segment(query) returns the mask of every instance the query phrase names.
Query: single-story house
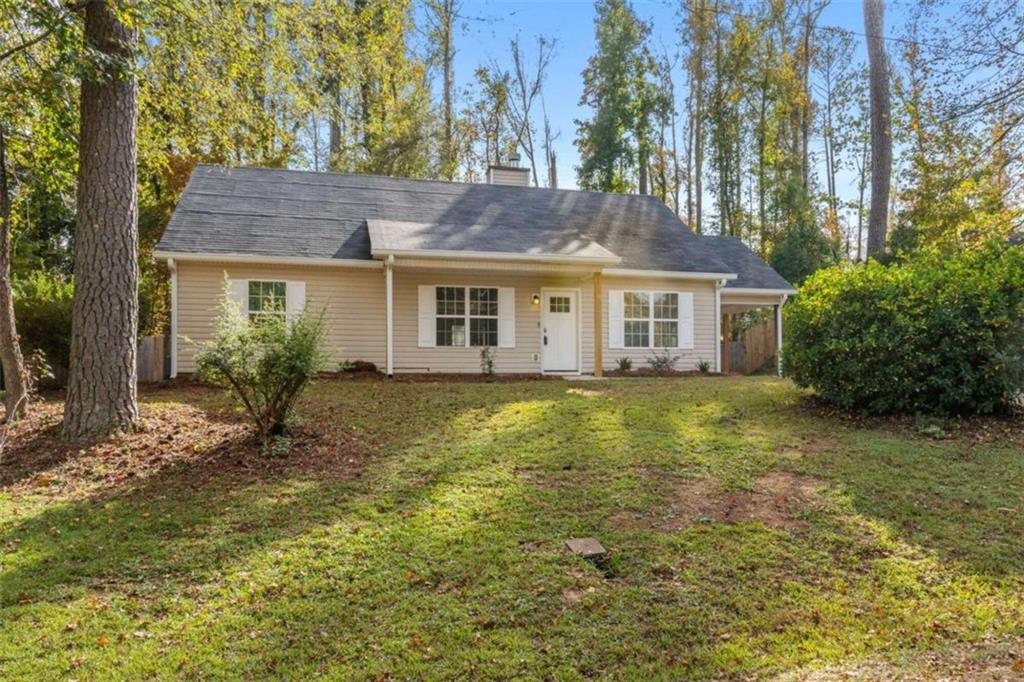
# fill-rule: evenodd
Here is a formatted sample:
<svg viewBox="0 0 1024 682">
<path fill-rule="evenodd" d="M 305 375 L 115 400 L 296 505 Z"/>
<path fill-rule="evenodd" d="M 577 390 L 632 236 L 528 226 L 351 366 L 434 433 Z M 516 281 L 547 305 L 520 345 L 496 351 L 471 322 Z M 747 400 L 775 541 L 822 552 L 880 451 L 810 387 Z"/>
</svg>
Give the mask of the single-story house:
<svg viewBox="0 0 1024 682">
<path fill-rule="evenodd" d="M 742 243 L 732 237 L 696 235 L 664 204 L 654 197 L 529 187 L 526 168 L 492 166 L 484 183 L 444 182 L 351 174 L 199 165 L 194 171 L 155 253 L 171 272 L 171 376 L 194 371 L 198 346 L 211 339 L 226 280 L 231 297 L 248 316 L 279 315 L 287 319 L 307 306 L 325 313 L 328 351 L 333 361 L 368 360 L 388 372 L 479 372 L 481 347 L 494 348 L 496 373 L 602 374 L 627 356 L 638 368 L 663 348 L 680 357 L 678 368 L 721 367 L 721 326 L 723 313 L 774 306 L 777 313 L 794 288 Z"/>
</svg>

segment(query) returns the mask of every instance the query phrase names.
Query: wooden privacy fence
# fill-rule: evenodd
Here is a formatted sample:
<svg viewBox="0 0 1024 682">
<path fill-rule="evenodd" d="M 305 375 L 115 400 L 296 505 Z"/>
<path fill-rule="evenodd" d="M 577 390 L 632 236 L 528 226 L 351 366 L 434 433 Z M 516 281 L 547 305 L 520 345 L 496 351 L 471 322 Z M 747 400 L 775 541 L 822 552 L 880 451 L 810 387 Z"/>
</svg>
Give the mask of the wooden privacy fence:
<svg viewBox="0 0 1024 682">
<path fill-rule="evenodd" d="M 138 383 L 151 383 L 161 381 L 169 377 L 169 359 L 166 354 L 170 347 L 165 336 L 149 336 L 139 338 L 137 356 Z"/>
<path fill-rule="evenodd" d="M 776 356 L 776 334 L 774 316 L 741 333 L 737 340 L 726 340 L 722 342 L 722 356 L 723 372 L 731 372 L 743 374 L 752 374 L 765 367 L 768 362 Z"/>
</svg>

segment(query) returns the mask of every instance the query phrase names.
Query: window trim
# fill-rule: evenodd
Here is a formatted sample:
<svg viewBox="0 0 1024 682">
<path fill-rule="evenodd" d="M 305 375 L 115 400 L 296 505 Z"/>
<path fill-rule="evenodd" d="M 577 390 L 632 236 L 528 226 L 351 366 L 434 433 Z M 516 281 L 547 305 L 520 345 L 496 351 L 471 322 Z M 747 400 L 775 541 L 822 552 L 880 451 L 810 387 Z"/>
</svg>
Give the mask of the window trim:
<svg viewBox="0 0 1024 682">
<path fill-rule="evenodd" d="M 247 323 L 252 324 L 252 315 L 280 316 L 282 323 L 287 324 L 289 319 L 288 302 L 288 281 L 284 280 L 266 279 L 246 279 L 245 316 Z M 254 311 L 251 307 L 251 295 L 249 292 L 253 283 L 262 284 L 281 284 L 284 288 L 284 294 L 283 298 L 284 308 L 279 311 Z"/>
<path fill-rule="evenodd" d="M 500 347 L 500 305 L 499 300 L 501 287 L 493 285 L 453 285 L 437 284 L 431 285 L 435 302 L 433 318 L 435 327 L 435 339 L 434 348 L 482 348 L 489 347 L 496 348 Z M 438 343 L 436 325 L 438 319 L 462 319 L 464 323 L 464 345 Z M 438 289 L 461 289 L 464 293 L 464 307 L 462 315 L 439 313 L 437 307 L 437 293 Z M 472 345 L 472 328 L 471 319 L 490 319 L 495 320 L 495 345 Z M 485 289 L 494 291 L 494 302 L 496 313 L 492 315 L 471 314 L 471 293 L 473 289 Z"/>
<path fill-rule="evenodd" d="M 679 315 L 681 307 L 681 292 L 672 290 L 622 289 L 621 293 L 622 297 L 622 322 L 623 328 L 622 339 L 623 349 L 643 349 L 654 350 L 666 348 L 679 348 L 680 338 L 681 333 Z M 655 344 L 655 328 L 657 322 L 670 322 L 676 324 L 676 344 L 672 346 L 660 346 Z M 625 326 L 629 322 L 646 322 L 648 341 L 647 346 L 635 345 L 629 345 Z M 627 306 L 625 297 L 630 294 L 642 294 L 647 296 L 647 316 L 642 318 L 627 316 L 626 312 Z M 660 295 L 676 295 L 676 318 L 655 317 L 655 298 Z"/>
</svg>

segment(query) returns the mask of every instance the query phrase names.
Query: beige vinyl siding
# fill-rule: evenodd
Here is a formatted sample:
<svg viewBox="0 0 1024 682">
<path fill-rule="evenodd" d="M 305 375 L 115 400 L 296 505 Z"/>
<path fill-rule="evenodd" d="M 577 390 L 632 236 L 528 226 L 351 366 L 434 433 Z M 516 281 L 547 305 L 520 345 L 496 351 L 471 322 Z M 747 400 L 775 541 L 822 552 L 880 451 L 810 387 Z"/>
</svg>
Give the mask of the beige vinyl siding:
<svg viewBox="0 0 1024 682">
<path fill-rule="evenodd" d="M 655 350 L 638 348 L 610 349 L 608 330 L 609 319 L 608 300 L 609 291 L 673 291 L 693 293 L 693 308 L 694 346 L 692 350 L 672 349 L 671 353 L 680 357 L 676 369 L 683 370 L 696 369 L 698 362 L 705 359 L 713 368 L 715 361 L 715 286 L 714 281 L 645 278 L 627 278 L 608 276 L 603 278 L 602 313 L 603 366 L 605 370 L 616 369 L 619 358 L 626 357 L 631 358 L 634 369 L 646 367 L 648 359 L 654 355 Z"/>
<path fill-rule="evenodd" d="M 435 347 L 418 348 L 418 286 L 433 285 L 497 287 L 513 287 L 515 291 L 516 348 L 495 348 L 495 371 L 499 373 L 537 373 L 541 371 L 540 353 L 541 349 L 540 306 L 532 304 L 532 295 L 541 293 L 543 287 L 580 289 L 581 314 L 579 334 L 582 340 L 581 372 L 593 372 L 593 279 L 574 276 L 520 275 L 502 271 L 461 273 L 445 270 L 398 269 L 394 272 L 394 296 L 395 372 L 431 372 L 472 373 L 480 371 L 480 348 Z"/>
<path fill-rule="evenodd" d="M 488 180 L 489 184 L 496 185 L 529 186 L 531 177 L 529 169 L 519 168 L 505 168 L 492 166 L 488 170 Z"/>
<path fill-rule="evenodd" d="M 231 279 L 305 281 L 309 309 L 315 311 L 324 309 L 327 329 L 326 348 L 333 366 L 343 360 L 368 360 L 383 368 L 385 360 L 385 283 L 383 270 L 324 266 L 282 266 L 255 264 L 221 263 L 178 261 L 178 366 L 179 373 L 195 372 L 194 358 L 199 346 L 212 338 L 214 325 L 223 294 L 225 273 Z"/>
</svg>

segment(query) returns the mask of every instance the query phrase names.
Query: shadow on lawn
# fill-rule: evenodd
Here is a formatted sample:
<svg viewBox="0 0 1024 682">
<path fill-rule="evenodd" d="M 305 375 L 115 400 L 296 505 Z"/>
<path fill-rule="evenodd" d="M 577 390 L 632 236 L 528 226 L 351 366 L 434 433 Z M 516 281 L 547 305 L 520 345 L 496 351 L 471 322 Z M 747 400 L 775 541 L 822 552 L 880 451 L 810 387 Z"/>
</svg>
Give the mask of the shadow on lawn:
<svg viewBox="0 0 1024 682">
<path fill-rule="evenodd" d="M 259 459 L 246 439 L 224 442 L 198 460 L 170 465 L 152 478 L 138 481 L 127 494 L 53 505 L 4 532 L 0 543 L 18 543 L 1 577 L 3 605 L 35 599 L 55 587 L 213 573 L 270 544 L 348 515 L 355 501 L 373 500 L 378 513 L 417 513 L 442 492 L 476 476 L 494 477 L 483 507 L 515 494 L 524 511 L 511 528 L 519 542 L 595 533 L 615 511 L 660 504 L 666 472 L 704 471 L 722 479 L 781 466 L 827 479 L 851 494 L 857 512 L 879 520 L 908 542 L 963 563 L 982 575 L 1003 576 L 1020 574 L 1020 534 L 1007 529 L 1005 516 L 994 508 L 1007 504 L 1007 491 L 990 491 L 976 509 L 960 503 L 972 491 L 981 473 L 936 479 L 932 468 L 944 464 L 944 456 L 926 462 L 885 451 L 873 457 L 847 446 L 797 462 L 775 460 L 771 432 L 799 414 L 784 407 L 766 405 L 752 390 L 739 399 L 705 399 L 701 416 L 693 417 L 695 390 L 660 397 L 654 411 L 629 406 L 634 393 L 650 392 L 648 384 L 601 385 L 603 397 L 585 398 L 566 393 L 566 384 L 477 389 L 471 385 L 419 392 L 384 383 L 328 389 L 303 405 L 306 433 L 316 432 L 332 421 L 333 429 L 309 445 L 307 460 L 365 439 L 373 446 L 366 451 L 345 453 L 384 467 L 363 480 L 320 463 L 314 469 Z M 460 419 L 490 419 L 529 398 L 541 399 L 532 415 L 495 422 L 491 431 L 473 440 L 443 430 Z M 485 513 L 456 529 L 472 538 L 472 524 L 488 522 Z M 495 470 L 487 463 L 513 452 L 515 460 Z M 382 409 L 391 410 L 384 421 L 394 422 L 397 433 L 382 431 Z M 219 405 L 209 418 L 229 420 Z M 924 507 L 913 502 L 924 494 L 934 502 Z M 801 424 L 830 433 L 828 423 Z M 717 457 L 721 466 L 708 472 L 706 463 Z M 1020 478 L 1008 477 L 1003 483 L 1019 485 Z M 706 444 L 724 441 L 726 446 L 712 448 Z M 782 431 L 777 442 L 793 437 Z M 899 475 L 886 468 L 901 465 Z"/>
<path fill-rule="evenodd" d="M 849 542 L 861 531 L 828 514 L 816 519 L 810 530 L 794 533 L 720 524 L 662 534 L 634 534 L 609 526 L 608 519 L 623 508 L 652 509 L 663 502 L 666 476 L 709 475 L 737 486 L 771 468 L 791 467 L 832 482 L 850 495 L 856 512 L 883 522 L 905 541 L 944 555 L 957 547 L 950 533 L 961 522 L 983 537 L 997 532 L 988 515 L 954 513 L 940 505 L 917 511 L 917 529 L 907 530 L 905 501 L 926 491 L 951 505 L 963 486 L 935 490 L 934 468 L 952 454 L 928 462 L 913 458 L 916 443 L 875 442 L 876 434 L 849 432 L 852 443 L 794 461 L 778 453 L 795 435 L 835 434 L 830 422 L 811 419 L 753 390 L 709 396 L 706 383 L 683 380 L 668 393 L 659 382 L 604 384 L 586 393 L 571 393 L 569 384 L 411 387 L 384 383 L 326 387 L 303 402 L 301 432 L 311 435 L 294 461 L 265 463 L 241 441 L 231 441 L 197 461 L 175 463 L 120 496 L 53 504 L 0 534 L 0 546 L 16 546 L 3 563 L 1 605 L 66 599 L 66 589 L 95 587 L 131 595 L 142 585 L 223 583 L 222 573 L 301 535 L 304 545 L 282 552 L 280 575 L 301 571 L 301 592 L 261 594 L 257 604 L 228 600 L 215 606 L 231 616 L 243 611 L 252 620 L 223 618 L 242 675 L 260 676 L 278 664 L 334 668 L 343 654 L 383 675 L 419 633 L 448 631 L 446 654 L 470 667 L 479 631 L 495 636 L 495 666 L 538 655 L 529 638 L 558 642 L 541 666 L 607 673 L 623 653 L 608 642 L 627 642 L 634 662 L 643 659 L 650 641 L 683 664 L 708 665 L 731 646 L 718 632 L 749 627 L 753 653 L 786 646 L 779 632 L 839 640 L 855 627 L 826 610 L 831 600 L 846 614 L 872 600 L 870 578 L 833 596 L 828 577 L 841 568 L 845 581 L 857 583 L 864 542 Z M 565 537 L 595 534 L 622 550 L 613 581 L 587 573 L 581 579 L 596 587 L 600 609 L 566 607 L 558 593 L 587 567 L 560 546 Z M 963 564 L 984 572 L 996 565 L 985 544 L 971 544 Z M 374 468 L 358 479 L 340 470 L 352 457 Z M 253 621 L 265 631 L 262 645 L 242 635 Z M 869 611 L 858 633 L 888 621 Z M 897 463 L 903 467 L 885 486 L 875 480 Z M 390 638 L 393 646 L 371 655 L 365 646 Z M 900 598 L 900 617 L 911 620 L 913 600 Z M 315 641 L 297 661 L 295 638 Z M 554 599 L 536 598 L 538 586 L 557 592 Z M 331 638 L 319 640 L 323 622 L 332 624 Z M 986 506 L 1004 500 L 1006 491 L 993 493 Z M 256 467 L 239 477 L 239 461 Z M 910 635 L 920 635 L 922 624 L 913 621 Z M 799 600 L 783 591 L 798 585 Z M 526 632 L 524 649 L 512 638 Z M 981 474 L 962 469 L 951 476 Z"/>
<path fill-rule="evenodd" d="M 376 409 L 400 389 L 385 384 L 347 391 L 330 387 L 303 403 L 293 456 L 281 460 L 261 458 L 247 429 L 219 402 L 209 403 L 209 394 L 188 389 L 186 397 L 199 405 L 211 425 L 229 425 L 232 430 L 196 456 L 177 460 L 81 500 L 50 503 L 42 512 L 10 525 L 0 536 L 0 545 L 16 546 L 0 573 L 0 606 L 39 599 L 57 587 L 157 580 L 213 573 L 278 540 L 337 519 L 352 500 L 380 492 L 359 479 L 364 467 L 386 449 L 397 453 L 441 425 L 451 421 L 474 400 L 463 391 L 447 400 L 445 390 L 423 393 L 394 406 L 387 418 Z M 49 471 L 72 459 L 78 452 L 70 445 L 35 469 L 8 467 L 8 478 L 18 479 Z M 409 505 L 429 492 L 420 481 L 412 480 L 393 499 Z M 59 437 L 59 422 L 17 447 L 22 454 L 39 445 L 38 439 Z M 181 392 L 157 393 L 157 399 L 181 400 Z M 117 450 L 121 441 L 103 443 L 99 447 Z M 393 432 L 379 426 L 396 420 Z M 491 410 L 504 404 L 491 402 Z"/>
</svg>

